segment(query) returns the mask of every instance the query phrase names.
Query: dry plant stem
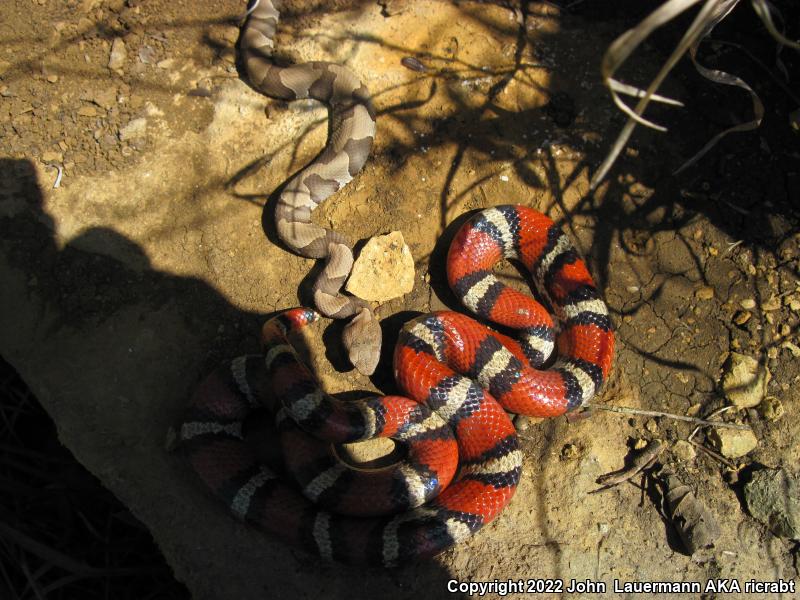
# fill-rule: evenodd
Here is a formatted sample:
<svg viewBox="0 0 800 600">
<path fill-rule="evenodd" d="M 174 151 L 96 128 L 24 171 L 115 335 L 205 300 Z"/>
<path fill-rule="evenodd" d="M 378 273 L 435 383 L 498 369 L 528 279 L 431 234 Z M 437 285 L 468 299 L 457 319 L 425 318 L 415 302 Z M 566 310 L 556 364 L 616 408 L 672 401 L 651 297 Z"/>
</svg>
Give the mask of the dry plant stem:
<svg viewBox="0 0 800 600">
<path fill-rule="evenodd" d="M 629 480 L 655 462 L 655 461 L 663 450 L 664 446 L 660 440 L 654 440 L 640 453 L 635 457 L 631 465 L 627 468 L 598 477 L 597 483 L 603 485 L 605 489 L 612 487 Z"/>
<path fill-rule="evenodd" d="M 624 407 L 594 406 L 595 409 L 618 413 L 643 416 L 662 417 L 693 423 L 704 426 L 724 427 L 739 430 L 750 430 L 748 426 L 730 423 L 712 421 L 686 416 L 657 411 L 652 411 Z"/>
<path fill-rule="evenodd" d="M 702 444 L 693 440 L 690 440 L 690 443 L 694 446 L 707 454 L 713 458 L 717 460 L 734 470 L 737 469 L 736 465 L 724 457 L 720 454 L 708 448 Z"/>
<path fill-rule="evenodd" d="M 753 0 L 752 3 L 753 9 L 762 20 L 767 29 L 773 36 L 777 40 L 781 43 L 797 50 L 800 50 L 800 42 L 796 42 L 788 39 L 778 31 L 774 23 L 766 0 Z"/>
<path fill-rule="evenodd" d="M 718 4 L 717 0 L 707 0 L 679 43 L 662 68 L 647 88 L 646 93 L 632 110 L 620 100 L 615 91 L 613 81 L 613 74 L 641 42 L 655 29 L 695 4 L 699 0 L 669 0 L 651 14 L 635 28 L 625 33 L 614 41 L 607 51 L 602 64 L 603 78 L 611 90 L 613 98 L 618 107 L 629 115 L 629 119 L 614 144 L 611 150 L 593 177 L 589 188 L 594 190 L 604 178 L 629 139 L 637 122 L 650 126 L 664 132 L 665 128 L 646 121 L 642 116 L 654 93 L 677 62 L 687 50 L 706 30 L 705 26 Z"/>
<path fill-rule="evenodd" d="M 745 47 L 740 44 L 726 40 L 714 39 L 713 43 L 731 47 L 736 49 L 744 54 L 767 74 L 777 86 L 781 88 L 796 104 L 800 105 L 800 95 L 797 94 L 782 81 L 768 66 Z"/>
<path fill-rule="evenodd" d="M 90 566 L 80 562 L 32 538 L 10 526 L 0 521 L 0 535 L 20 547 L 46 561 L 62 569 L 83 577 L 98 577 L 144 575 L 163 572 L 163 569 L 150 567 L 113 568 L 99 568 Z"/>
<path fill-rule="evenodd" d="M 675 171 L 676 175 L 695 163 L 711 149 L 721 139 L 730 133 L 748 131 L 758 128 L 763 120 L 764 112 L 764 106 L 757 94 L 748 84 L 738 77 L 716 69 L 710 69 L 697 62 L 697 51 L 700 43 L 713 29 L 735 6 L 738 0 L 723 0 L 713 17 L 707 24 L 701 36 L 689 47 L 689 54 L 693 64 L 700 75 L 713 82 L 720 84 L 738 87 L 748 92 L 751 98 L 754 117 L 749 121 L 735 125 L 717 134 L 702 148 Z"/>
<path fill-rule="evenodd" d="M 690 434 L 687 438 L 687 441 L 697 448 L 701 450 L 711 457 L 719 461 L 732 469 L 736 469 L 735 465 L 720 454 L 708 448 L 701 443 L 697 442 L 692 439 L 702 427 L 699 424 Z M 729 405 L 720 408 L 708 415 L 709 420 L 735 407 Z M 717 426 L 722 424 L 715 421 L 711 425 Z M 748 429 L 745 425 L 741 427 Z"/>
<path fill-rule="evenodd" d="M 729 406 L 724 406 L 714 411 L 708 415 L 706 421 L 710 423 L 714 426 L 721 424 L 715 421 L 712 422 L 711 419 L 735 407 L 731 405 L 727 405 Z M 691 433 L 687 438 L 687 441 L 692 442 L 692 439 L 702 427 L 702 425 L 698 425 Z M 741 426 L 744 428 L 741 430 L 747 429 L 747 426 Z"/>
</svg>

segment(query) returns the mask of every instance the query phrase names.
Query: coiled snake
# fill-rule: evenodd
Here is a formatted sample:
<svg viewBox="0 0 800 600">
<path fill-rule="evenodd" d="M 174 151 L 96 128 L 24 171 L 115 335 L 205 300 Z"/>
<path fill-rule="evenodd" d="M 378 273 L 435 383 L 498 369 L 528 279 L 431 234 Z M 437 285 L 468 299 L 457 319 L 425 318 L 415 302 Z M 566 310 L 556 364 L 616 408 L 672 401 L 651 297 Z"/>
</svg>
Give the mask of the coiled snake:
<svg viewBox="0 0 800 600">
<path fill-rule="evenodd" d="M 501 335 L 458 312 L 437 312 L 414 319 L 403 327 L 393 357 L 397 383 L 410 398 L 389 396 L 344 403 L 326 395 L 293 350 L 288 335 L 318 317 L 311 309 L 292 309 L 267 322 L 262 333 L 264 354 L 238 358 L 211 375 L 199 386 L 177 430 L 178 440 L 195 472 L 234 514 L 309 552 L 341 562 L 390 566 L 435 554 L 469 536 L 498 515 L 512 497 L 520 477 L 522 459 L 515 430 L 505 410 L 548 418 L 585 405 L 598 390 L 610 371 L 615 339 L 606 307 L 598 295 L 588 270 L 565 235 L 545 215 L 524 206 L 500 206 L 479 212 L 454 238 L 447 260 L 448 282 L 467 308 L 480 316 L 518 330 L 516 338 Z M 261 465 L 244 437 L 243 423 L 253 409 L 264 405 L 275 412 L 286 464 L 282 474 Z M 336 444 L 377 436 L 391 437 L 408 450 L 407 461 L 382 469 L 349 469 L 339 457 Z M 519 260 L 529 272 L 541 296 L 554 311 L 555 319 L 532 298 L 506 287 L 492 273 L 493 266 L 504 257 Z M 555 346 L 557 356 L 553 365 L 541 371 Z"/>
</svg>

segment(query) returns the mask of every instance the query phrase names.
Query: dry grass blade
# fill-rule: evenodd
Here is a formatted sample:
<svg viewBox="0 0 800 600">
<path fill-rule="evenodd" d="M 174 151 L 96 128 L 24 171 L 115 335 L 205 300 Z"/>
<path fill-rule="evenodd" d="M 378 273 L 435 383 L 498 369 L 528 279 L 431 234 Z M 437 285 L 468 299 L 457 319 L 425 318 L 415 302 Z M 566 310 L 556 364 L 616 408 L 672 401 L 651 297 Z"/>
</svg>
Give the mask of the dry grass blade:
<svg viewBox="0 0 800 600">
<path fill-rule="evenodd" d="M 0 535 L 10 541 L 51 564 L 71 573 L 85 577 L 102 577 L 152 574 L 162 572 L 163 568 L 146 566 L 140 567 L 106 568 L 93 567 L 80 562 L 30 537 L 5 523 L 0 522 Z"/>
<path fill-rule="evenodd" d="M 761 19 L 765 26 L 772 36 L 782 44 L 800 51 L 800 42 L 792 41 L 785 37 L 776 27 L 772 17 L 772 14 L 769 8 L 769 3 L 765 0 L 752 0 L 752 5 L 754 10 Z"/>
<path fill-rule="evenodd" d="M 637 98 L 641 98 L 645 96 L 646 92 L 634 86 L 611 79 L 608 83 L 610 88 L 614 91 Z M 656 94 L 651 94 L 651 100 L 675 106 L 683 107 L 684 103 L 680 101 Z"/>
<path fill-rule="evenodd" d="M 702 426 L 708 426 L 721 427 L 739 430 L 749 430 L 750 428 L 744 425 L 701 419 L 693 417 L 657 411 L 644 410 L 627 407 L 617 407 L 597 405 L 594 409 L 630 415 L 658 417 L 662 417 L 697 424 L 698 428 Z"/>
<path fill-rule="evenodd" d="M 633 110 L 626 106 L 612 90 L 612 95 L 616 104 L 629 115 L 629 119 L 608 154 L 591 181 L 590 188 L 595 189 L 603 179 L 627 143 L 637 122 L 650 126 L 661 131 L 667 130 L 644 119 L 642 115 L 655 92 L 680 58 L 707 30 L 708 23 L 712 22 L 721 5 L 735 4 L 739 0 L 707 0 L 675 49 L 648 87 L 644 95 Z M 636 27 L 625 33 L 612 43 L 604 57 L 602 68 L 604 81 L 611 89 L 610 81 L 614 73 L 641 42 L 655 29 L 672 19 L 698 2 L 700 0 L 669 0 L 646 18 Z"/>
<path fill-rule="evenodd" d="M 750 94 L 755 118 L 747 122 L 738 124 L 723 131 L 716 135 L 699 151 L 676 170 L 673 174 L 677 174 L 695 163 L 723 138 L 730 133 L 749 131 L 759 127 L 764 115 L 764 107 L 759 97 L 746 82 L 735 76 L 719 70 L 707 68 L 697 62 L 697 51 L 700 41 L 711 33 L 714 27 L 729 14 L 739 0 L 729 0 L 720 5 L 713 18 L 708 24 L 700 39 L 691 46 L 689 53 L 696 70 L 705 78 L 720 84 L 734 86 L 744 89 Z"/>
</svg>

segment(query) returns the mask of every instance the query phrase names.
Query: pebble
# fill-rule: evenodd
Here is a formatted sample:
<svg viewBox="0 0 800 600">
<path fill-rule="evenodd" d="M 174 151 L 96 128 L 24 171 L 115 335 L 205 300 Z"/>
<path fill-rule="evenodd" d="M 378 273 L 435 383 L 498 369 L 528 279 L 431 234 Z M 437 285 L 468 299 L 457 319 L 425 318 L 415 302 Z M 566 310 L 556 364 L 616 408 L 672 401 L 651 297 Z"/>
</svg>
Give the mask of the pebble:
<svg viewBox="0 0 800 600">
<path fill-rule="evenodd" d="M 749 513 L 756 519 L 764 524 L 778 537 L 792 539 L 800 539 L 800 478 L 784 469 L 763 469 L 753 473 L 751 481 L 744 486 L 744 495 Z"/>
<path fill-rule="evenodd" d="M 754 433 L 750 429 L 744 430 L 739 430 L 727 428 L 713 428 L 709 433 L 709 438 L 723 456 L 730 458 L 739 458 L 747 454 L 757 447 L 758 441 Z"/>
<path fill-rule="evenodd" d="M 119 129 L 119 139 L 122 141 L 126 141 L 143 137 L 146 134 L 147 120 L 141 117 L 132 120 L 125 126 Z"/>
<path fill-rule="evenodd" d="M 61 163 L 63 160 L 63 155 L 61 152 L 50 151 L 44 152 L 41 156 L 41 160 L 46 163 Z"/>
<path fill-rule="evenodd" d="M 776 296 L 772 296 L 771 298 L 766 301 L 761 305 L 761 309 L 766 312 L 779 310 L 781 306 L 781 302 L 780 298 Z"/>
<path fill-rule="evenodd" d="M 108 65 L 109 69 L 116 71 L 120 71 L 124 65 L 127 58 L 127 51 L 124 43 L 121 38 L 114 38 L 111 48 Z"/>
<path fill-rule="evenodd" d="M 50 75 L 46 78 L 49 83 L 54 83 L 58 82 L 59 78 L 58 75 L 52 74 L 54 75 Z"/>
<path fill-rule="evenodd" d="M 94 107 L 90 106 L 83 106 L 78 109 L 77 114 L 80 116 L 89 117 L 93 117 L 97 116 L 97 111 Z"/>
<path fill-rule="evenodd" d="M 117 91 L 113 86 L 104 90 L 98 90 L 92 91 L 82 96 L 80 99 L 92 102 L 97 105 L 106 110 L 110 109 L 116 105 Z"/>
<path fill-rule="evenodd" d="M 145 45 L 140 48 L 138 54 L 139 61 L 145 64 L 150 64 L 154 62 L 157 54 L 155 50 L 150 46 Z"/>
<path fill-rule="evenodd" d="M 580 450 L 577 445 L 571 443 L 567 443 L 562 447 L 561 452 L 561 460 L 570 460 L 576 458 L 580 455 Z"/>
<path fill-rule="evenodd" d="M 692 444 L 684 440 L 679 440 L 672 446 L 672 451 L 676 458 L 684 462 L 690 462 L 694 460 L 696 456 L 696 452 Z"/>
<path fill-rule="evenodd" d="M 371 238 L 363 248 L 354 264 L 351 274 L 346 286 L 347 291 L 363 299 L 373 301 L 384 301 L 399 297 L 412 291 L 414 283 L 414 263 L 413 258 L 401 232 L 395 231 L 388 234 Z"/>
<path fill-rule="evenodd" d="M 649 419 L 645 422 L 645 429 L 650 432 L 654 433 L 658 431 L 658 426 L 657 422 L 653 418 Z"/>
<path fill-rule="evenodd" d="M 696 291 L 695 294 L 696 297 L 701 300 L 709 300 L 713 299 L 715 294 L 713 288 L 709 286 L 703 286 Z"/>
<path fill-rule="evenodd" d="M 780 400 L 773 396 L 767 396 L 759 406 L 759 411 L 764 419 L 773 422 L 778 420 L 784 415 L 784 408 Z"/>
<path fill-rule="evenodd" d="M 748 310 L 741 310 L 743 311 L 738 311 L 734 317 L 734 323 L 738 326 L 742 326 L 748 322 L 752 316 L 752 312 Z"/>
<path fill-rule="evenodd" d="M 751 298 L 747 298 L 740 301 L 740 305 L 743 309 L 747 310 L 751 310 L 755 308 L 756 304 L 755 300 Z"/>
<path fill-rule="evenodd" d="M 764 399 L 767 384 L 770 378 L 770 372 L 766 367 L 761 365 L 753 357 L 735 352 L 731 352 L 721 383 L 724 394 L 731 403 L 739 408 L 748 408 L 757 406 Z"/>
<path fill-rule="evenodd" d="M 790 351 L 791 355 L 795 358 L 800 358 L 800 347 L 793 343 L 787 340 L 781 343 L 781 348 L 784 348 Z"/>
</svg>

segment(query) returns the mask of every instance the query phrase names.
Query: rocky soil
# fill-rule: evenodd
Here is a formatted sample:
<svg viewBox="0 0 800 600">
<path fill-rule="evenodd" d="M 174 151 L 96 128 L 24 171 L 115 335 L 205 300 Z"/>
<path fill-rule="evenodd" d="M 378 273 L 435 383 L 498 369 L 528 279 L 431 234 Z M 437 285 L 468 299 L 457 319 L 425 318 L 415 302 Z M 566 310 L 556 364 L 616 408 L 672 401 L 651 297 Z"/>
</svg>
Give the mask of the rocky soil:
<svg viewBox="0 0 800 600">
<path fill-rule="evenodd" d="M 676 176 L 673 171 L 719 131 L 751 114 L 746 94 L 712 85 L 682 62 L 662 89 L 687 107 L 655 107 L 652 118 L 670 124 L 669 134 L 638 131 L 606 183 L 592 194 L 587 183 L 624 121 L 602 84 L 598 66 L 603 49 L 633 22 L 631 13 L 592 4 L 440 1 L 288 0 L 277 46 L 292 60 L 326 59 L 344 63 L 360 74 L 375 98 L 379 126 L 373 156 L 353 183 L 324 204 L 316 218 L 358 240 L 400 230 L 416 266 L 412 291 L 377 305 L 387 346 L 376 376 L 367 380 L 348 368 L 337 345 L 342 326 L 324 321 L 312 331 L 311 365 L 330 392 L 394 391 L 390 350 L 401 324 L 416 313 L 458 306 L 446 286 L 443 263 L 448 242 L 469 211 L 511 201 L 533 206 L 560 222 L 586 257 L 612 311 L 619 339 L 614 375 L 586 419 L 517 420 L 525 456 L 523 480 L 508 510 L 467 543 L 428 563 L 387 572 L 326 566 L 233 519 L 198 483 L 181 459 L 164 451 L 164 437 L 199 379 L 222 359 L 257 349 L 260 322 L 276 311 L 308 301 L 316 266 L 284 249 L 270 219 L 275 190 L 321 150 L 327 133 L 325 108 L 309 102 L 281 103 L 249 89 L 237 68 L 235 46 L 244 5 L 238 1 L 92 0 L 10 0 L 0 6 L 0 353 L 18 370 L 56 423 L 62 443 L 145 523 L 176 573 L 198 599 L 277 597 L 451 597 L 446 582 L 542 578 L 638 581 L 786 580 L 798 578 L 791 524 L 773 533 L 762 508 L 748 510 L 745 486 L 764 468 L 797 472 L 800 449 L 800 276 L 800 157 L 789 117 L 797 102 L 739 47 L 718 43 L 704 45 L 704 64 L 738 73 L 760 93 L 767 111 L 760 129 L 726 138 L 696 165 Z M 597 477 L 619 469 L 655 439 L 666 447 L 660 457 L 720 524 L 714 547 L 691 555 L 661 505 L 663 491 L 651 476 L 639 475 L 601 492 Z M 748 7 L 742 6 L 715 33 L 746 48 L 775 74 L 773 45 Z M 640 84 L 655 73 L 686 22 L 660 32 L 633 57 L 622 76 Z M 744 429 L 709 428 L 659 415 L 610 412 L 622 408 L 726 421 Z M 502 278 L 523 290 L 527 284 L 514 265 L 501 267 Z M 795 484 L 778 504 L 796 512 Z M 797 55 L 782 53 L 789 73 L 797 73 Z"/>
</svg>

